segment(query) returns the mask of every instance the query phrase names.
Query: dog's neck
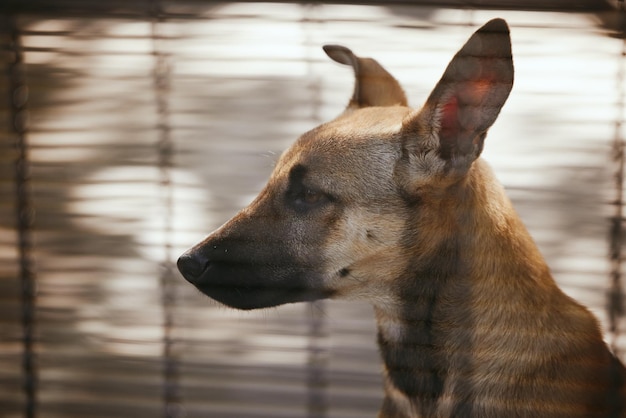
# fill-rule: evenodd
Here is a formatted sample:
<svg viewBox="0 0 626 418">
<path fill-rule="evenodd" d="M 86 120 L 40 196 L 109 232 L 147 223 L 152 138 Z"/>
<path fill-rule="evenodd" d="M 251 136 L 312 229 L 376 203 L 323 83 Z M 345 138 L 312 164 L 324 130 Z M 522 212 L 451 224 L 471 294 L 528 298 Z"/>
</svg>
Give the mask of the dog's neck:
<svg viewBox="0 0 626 418">
<path fill-rule="evenodd" d="M 468 281 L 457 280 L 463 267 L 457 263 L 445 262 L 443 256 L 440 261 L 429 265 L 422 265 L 420 270 L 414 271 L 403 280 L 404 284 L 403 288 L 398 296 L 399 304 L 391 309 L 375 308 L 378 326 L 378 342 L 385 366 L 387 385 L 411 401 L 419 416 L 434 416 L 439 400 L 444 395 L 446 382 L 453 367 L 453 356 L 443 348 L 451 342 L 469 347 L 471 343 L 470 324 L 466 322 L 470 315 L 470 304 L 468 300 L 462 300 L 461 295 L 470 291 Z M 441 249 L 442 254 L 454 254 L 460 249 L 451 247 Z M 454 328 L 457 335 L 453 337 L 449 325 L 450 321 L 456 321 Z M 455 304 L 455 310 L 449 309 L 450 304 Z"/>
<path fill-rule="evenodd" d="M 409 399 L 416 401 L 414 406 L 421 416 L 434 416 L 445 395 L 454 392 L 455 401 L 450 406 L 450 416 L 467 415 L 470 402 L 463 402 L 473 397 L 472 386 L 462 375 L 470 376 L 472 351 L 475 345 L 475 331 L 480 320 L 482 327 L 489 327 L 494 315 L 507 315 L 520 309 L 504 312 L 491 309 L 496 295 L 501 305 L 503 295 L 511 295 L 517 304 L 527 304 L 529 310 L 546 305 L 555 292 L 560 294 L 541 255 L 516 214 L 500 186 L 481 177 L 491 176 L 490 170 L 479 163 L 466 184 L 460 185 L 456 213 L 449 214 L 446 220 L 448 230 L 437 237 L 424 237 L 430 247 L 428 256 L 417 255 L 413 264 L 408 267 L 397 297 L 399 302 L 395 307 L 375 307 L 378 324 L 378 341 L 386 369 L 388 384 Z M 527 292 L 523 290 L 542 286 L 539 291 Z M 455 382 L 455 388 L 446 387 L 451 381 Z M 436 226 L 433 230 L 446 231 Z M 422 234 L 425 223 L 420 228 Z"/>
</svg>

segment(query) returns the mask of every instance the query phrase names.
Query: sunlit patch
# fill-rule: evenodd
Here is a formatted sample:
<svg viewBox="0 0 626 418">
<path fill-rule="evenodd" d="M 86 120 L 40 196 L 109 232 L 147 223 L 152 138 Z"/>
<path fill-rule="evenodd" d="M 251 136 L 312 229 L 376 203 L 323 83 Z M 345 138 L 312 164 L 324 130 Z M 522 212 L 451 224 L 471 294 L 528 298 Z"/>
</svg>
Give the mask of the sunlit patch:
<svg viewBox="0 0 626 418">
<path fill-rule="evenodd" d="M 163 249 L 169 244 L 173 253 L 182 252 L 190 242 L 197 237 L 199 231 L 206 231 L 215 226 L 207 210 L 210 198 L 200 179 L 189 172 L 178 168 L 169 170 L 167 182 L 164 183 L 163 173 L 157 167 L 124 166 L 103 169 L 88 177 L 72 190 L 68 204 L 68 211 L 72 216 L 73 221 L 83 228 L 105 235 L 131 235 L 137 246 L 137 250 L 148 259 L 159 261 L 164 259 Z"/>
<path fill-rule="evenodd" d="M 201 180 L 191 173 L 181 169 L 171 169 L 166 173 L 155 167 L 122 166 L 105 168 L 84 179 L 78 186 L 73 188 L 69 196 L 67 211 L 78 229 L 92 233 L 104 242 L 117 242 L 114 237 L 125 237 L 124 242 L 131 241 L 129 257 L 98 257 L 89 259 L 89 269 L 102 271 L 97 284 L 99 297 L 89 304 L 82 304 L 77 307 L 77 327 L 91 340 L 113 352 L 125 355 L 160 355 L 161 347 L 154 341 L 160 341 L 163 331 L 160 324 L 146 325 L 142 315 L 158 317 L 162 315 L 158 296 L 161 292 L 158 265 L 168 260 L 172 262 L 187 245 L 211 227 L 212 219 L 207 208 L 210 204 L 210 197 L 202 186 Z M 136 306 L 145 307 L 137 312 Z M 116 270 L 125 272 L 120 275 Z"/>
</svg>

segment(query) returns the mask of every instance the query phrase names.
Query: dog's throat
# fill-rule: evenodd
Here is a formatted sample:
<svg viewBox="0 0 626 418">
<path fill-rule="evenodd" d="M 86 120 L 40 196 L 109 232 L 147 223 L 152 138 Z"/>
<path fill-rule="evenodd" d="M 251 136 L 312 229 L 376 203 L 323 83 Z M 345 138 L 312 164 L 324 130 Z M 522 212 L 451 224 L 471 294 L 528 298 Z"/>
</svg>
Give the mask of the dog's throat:
<svg viewBox="0 0 626 418">
<path fill-rule="evenodd" d="M 443 397 L 451 364 L 449 347 L 445 347 L 451 328 L 462 329 L 471 319 L 469 311 L 458 317 L 451 317 L 449 309 L 450 300 L 457 300 L 454 312 L 463 312 L 467 310 L 466 301 L 469 293 L 464 283 L 468 281 L 468 262 L 459 250 L 462 245 L 463 237 L 458 235 L 441 242 L 435 257 L 430 258 L 429 262 L 417 264 L 408 268 L 405 278 L 401 280 L 402 288 L 398 294 L 400 301 L 392 313 L 376 307 L 378 330 L 378 342 L 386 371 L 388 383 L 409 399 L 422 416 L 435 416 L 439 401 Z M 471 341 L 462 331 L 456 334 L 456 341 L 464 340 L 462 350 L 471 350 Z"/>
<path fill-rule="evenodd" d="M 424 416 L 430 416 L 436 406 L 436 402 L 443 392 L 446 370 L 443 363 L 443 359 L 436 344 L 436 330 L 431 321 L 426 318 L 422 320 L 403 321 L 394 324 L 389 322 L 379 325 L 378 334 L 378 342 L 387 374 L 388 382 L 412 401 L 419 400 L 417 406 Z"/>
<path fill-rule="evenodd" d="M 418 293 L 413 293 L 410 298 L 403 301 L 403 308 L 394 315 L 389 315 L 381 311 L 377 311 L 378 327 L 378 343 L 385 366 L 388 382 L 416 404 L 422 416 L 430 416 L 435 410 L 437 401 L 443 393 L 447 370 L 446 359 L 442 356 L 440 344 L 441 340 L 441 331 L 435 317 L 437 310 L 438 301 L 437 296 L 438 290 L 431 288 Z"/>
</svg>

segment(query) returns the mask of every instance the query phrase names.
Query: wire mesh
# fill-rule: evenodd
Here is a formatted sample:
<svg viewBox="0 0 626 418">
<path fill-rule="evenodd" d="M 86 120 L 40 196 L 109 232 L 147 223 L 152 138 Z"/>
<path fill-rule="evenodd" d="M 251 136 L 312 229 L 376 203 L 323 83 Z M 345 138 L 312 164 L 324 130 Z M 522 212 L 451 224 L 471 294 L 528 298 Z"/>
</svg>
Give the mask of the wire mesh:
<svg viewBox="0 0 626 418">
<path fill-rule="evenodd" d="M 24 74 L 24 62 L 20 30 L 15 23 L 14 19 L 8 18 L 6 22 L 9 34 L 9 50 L 13 58 L 8 67 L 10 115 L 10 126 L 16 152 L 14 181 L 15 185 L 16 227 L 18 238 L 17 242 L 19 263 L 19 276 L 21 288 L 21 310 L 22 340 L 23 352 L 21 361 L 23 373 L 23 389 L 25 397 L 24 416 L 30 418 L 36 416 L 37 370 L 35 346 L 35 303 L 36 279 L 32 251 L 32 230 L 34 223 L 34 210 L 31 200 L 30 181 L 30 164 L 28 156 L 29 150 L 27 139 L 28 129 L 28 112 L 27 108 L 28 96 L 28 87 Z"/>
<path fill-rule="evenodd" d="M 511 25 L 518 77 L 510 100 L 488 138 L 484 157 L 493 165 L 564 289 L 600 317 L 616 350 L 625 347 L 621 306 L 623 151 L 623 42 L 615 10 L 602 6 L 576 13 L 554 10 L 541 12 L 484 9 L 465 3 L 461 9 L 422 5 L 277 4 L 151 1 L 147 2 L 61 2 L 39 9 L 24 1 L 4 17 L 1 94 L 8 99 L 0 109 L 5 120 L 0 156 L 0 310 L 0 415 L 10 417 L 156 416 L 233 417 L 374 417 L 383 395 L 372 311 L 366 304 L 333 301 L 244 314 L 223 309 L 195 293 L 174 271 L 173 259 L 244 206 L 262 187 L 278 154 L 303 132 L 340 113 L 352 90 L 352 73 L 329 62 L 320 50 L 323 43 L 342 43 L 361 54 L 375 57 L 400 79 L 415 106 L 428 94 L 447 62 L 474 27 L 495 16 L 505 17 Z"/>
</svg>

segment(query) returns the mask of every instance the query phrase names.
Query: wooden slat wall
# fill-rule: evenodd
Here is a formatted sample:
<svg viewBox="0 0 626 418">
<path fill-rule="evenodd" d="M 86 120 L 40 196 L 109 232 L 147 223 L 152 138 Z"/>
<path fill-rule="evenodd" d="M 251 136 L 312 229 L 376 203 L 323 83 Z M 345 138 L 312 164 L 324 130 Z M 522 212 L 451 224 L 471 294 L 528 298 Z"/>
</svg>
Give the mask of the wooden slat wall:
<svg viewBox="0 0 626 418">
<path fill-rule="evenodd" d="M 161 2 L 161 18 L 147 17 L 22 13 L 13 16 L 22 40 L 24 63 L 19 69 L 28 84 L 29 195 L 36 211 L 31 255 L 36 264 L 36 318 L 37 416 L 46 418 L 91 417 L 355 417 L 374 416 L 381 399 L 380 361 L 376 350 L 374 317 L 368 304 L 328 301 L 243 313 L 222 308 L 202 296 L 169 270 L 177 255 L 229 218 L 259 192 L 278 155 L 301 133 L 338 114 L 347 102 L 353 85 L 351 71 L 328 61 L 320 47 L 326 43 L 341 43 L 384 64 L 402 82 L 414 107 L 423 101 L 456 50 L 476 27 L 495 15 L 506 18 L 512 27 L 517 85 L 487 140 L 485 155 L 502 180 L 565 291 L 585 303 L 607 324 L 606 293 L 609 284 L 608 235 L 615 194 L 611 149 L 623 121 L 622 42 L 605 24 L 615 17 L 613 10 L 583 13 L 503 11 L 416 6 Z M 0 417 L 24 417 L 27 401 L 22 388 L 22 316 L 15 192 L 15 132 L 10 122 L 12 92 L 8 76 L 0 77 L 0 253 Z M 12 58 L 8 36 L 2 32 L 2 69 L 7 75 Z M 165 352 L 165 322 L 170 349 Z"/>
</svg>

